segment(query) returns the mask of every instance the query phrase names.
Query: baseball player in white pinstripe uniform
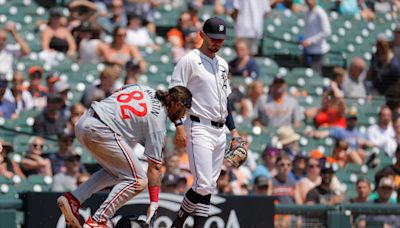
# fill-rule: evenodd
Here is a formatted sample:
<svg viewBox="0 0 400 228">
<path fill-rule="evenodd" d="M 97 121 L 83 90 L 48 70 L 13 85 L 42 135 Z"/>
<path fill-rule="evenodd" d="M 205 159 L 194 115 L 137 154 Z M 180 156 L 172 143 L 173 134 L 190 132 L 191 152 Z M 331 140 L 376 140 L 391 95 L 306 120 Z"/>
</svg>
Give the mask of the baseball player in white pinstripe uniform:
<svg viewBox="0 0 400 228">
<path fill-rule="evenodd" d="M 162 162 L 162 149 L 166 132 L 166 121 L 167 115 L 172 122 L 182 118 L 191 106 L 191 92 L 183 86 L 172 87 L 168 92 L 156 91 L 148 87 L 134 84 L 123 87 L 120 91 L 99 102 L 94 102 L 91 107 L 80 119 L 76 125 L 75 132 L 78 139 L 91 153 L 96 159 L 102 168 L 91 176 L 89 180 L 80 185 L 75 191 L 66 193 L 58 198 L 57 202 L 68 224 L 74 227 L 82 227 L 79 214 L 79 207 L 84 202 L 94 193 L 107 187 L 114 186 L 106 199 L 92 217 L 87 220 L 83 227 L 107 227 L 107 222 L 124 203 L 143 191 L 148 184 L 150 198 L 150 205 L 147 212 L 147 223 L 149 223 L 158 207 L 158 197 L 161 178 L 160 166 Z M 148 160 L 149 166 L 146 174 L 141 165 L 131 146 L 135 143 L 140 143 L 146 148 L 144 153 Z"/>
<path fill-rule="evenodd" d="M 206 21 L 200 34 L 203 39 L 203 43 L 200 48 L 192 51 L 186 55 L 177 63 L 172 76 L 170 87 L 179 85 L 187 87 L 192 93 L 193 97 L 193 105 L 184 122 L 176 121 L 177 128 L 174 139 L 175 144 L 179 147 L 186 146 L 190 162 L 190 167 L 194 180 L 193 184 L 186 194 L 177 217 L 174 221 L 172 227 L 182 227 L 186 219 L 189 215 L 193 215 L 194 219 L 194 227 L 198 228 L 203 227 L 209 212 L 211 194 L 216 191 L 216 182 L 220 174 L 224 158 L 226 142 L 226 134 L 224 128 L 225 124 L 231 132 L 233 137 L 240 137 L 235 128 L 231 112 L 228 108 L 228 96 L 232 92 L 228 81 L 228 66 L 227 62 L 216 54 L 222 46 L 226 37 L 226 25 L 223 19 L 213 17 Z"/>
</svg>

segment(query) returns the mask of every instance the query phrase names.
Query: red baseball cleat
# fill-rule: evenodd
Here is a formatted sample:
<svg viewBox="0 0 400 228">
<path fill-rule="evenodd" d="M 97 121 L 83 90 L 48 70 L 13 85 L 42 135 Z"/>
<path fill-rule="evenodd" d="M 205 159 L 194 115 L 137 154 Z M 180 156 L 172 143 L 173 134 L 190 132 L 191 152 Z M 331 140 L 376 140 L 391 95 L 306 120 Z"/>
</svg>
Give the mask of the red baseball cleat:
<svg viewBox="0 0 400 228">
<path fill-rule="evenodd" d="M 68 192 L 63 195 L 59 197 L 58 196 L 57 202 L 58 206 L 61 210 L 65 218 L 67 224 L 73 227 L 82 228 L 81 221 L 79 213 L 80 203 L 70 192 Z"/>
<path fill-rule="evenodd" d="M 91 216 L 87 219 L 87 220 L 83 226 L 83 228 L 108 228 L 108 225 L 107 227 L 106 222 L 102 223 L 97 222 L 94 220 L 93 220 Z"/>
</svg>

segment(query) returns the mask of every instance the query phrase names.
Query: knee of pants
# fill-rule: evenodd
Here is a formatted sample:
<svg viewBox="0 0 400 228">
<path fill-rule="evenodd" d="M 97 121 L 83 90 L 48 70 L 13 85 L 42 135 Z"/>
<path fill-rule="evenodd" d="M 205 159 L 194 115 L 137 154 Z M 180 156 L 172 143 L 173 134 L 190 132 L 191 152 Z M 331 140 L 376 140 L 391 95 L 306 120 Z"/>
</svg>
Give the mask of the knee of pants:
<svg viewBox="0 0 400 228">
<path fill-rule="evenodd" d="M 135 189 L 140 192 L 141 192 L 146 188 L 148 184 L 148 181 L 149 180 L 140 178 L 136 180 Z"/>
<path fill-rule="evenodd" d="M 194 191 L 199 194 L 203 196 L 211 194 L 215 193 L 214 192 L 213 188 L 207 187 L 201 187 L 199 186 L 195 188 Z"/>
</svg>

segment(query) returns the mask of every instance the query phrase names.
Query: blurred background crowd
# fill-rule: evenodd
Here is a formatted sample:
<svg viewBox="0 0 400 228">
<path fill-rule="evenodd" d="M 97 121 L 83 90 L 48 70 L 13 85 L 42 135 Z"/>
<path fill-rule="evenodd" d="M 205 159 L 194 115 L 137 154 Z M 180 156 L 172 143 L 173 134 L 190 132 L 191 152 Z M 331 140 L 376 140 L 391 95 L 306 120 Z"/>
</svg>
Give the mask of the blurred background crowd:
<svg viewBox="0 0 400 228">
<path fill-rule="evenodd" d="M 231 103 L 237 128 L 247 140 L 250 151 L 247 162 L 237 170 L 224 163 L 218 183 L 219 194 L 276 196 L 279 204 L 323 204 L 332 205 L 345 202 L 400 203 L 400 30 L 399 17 L 400 2 L 396 0 L 165 0 L 45 0 L 2 0 L 0 4 L 0 133 L 3 149 L 0 153 L 0 182 L 9 185 L 0 188 L 2 193 L 27 190 L 44 191 L 70 191 L 83 182 L 98 168 L 96 162 L 74 138 L 74 124 L 93 101 L 101 100 L 125 84 L 137 83 L 146 84 L 156 89 L 167 88 L 174 65 L 184 55 L 202 43 L 199 33 L 205 20 L 214 15 L 224 18 L 229 26 L 225 46 L 219 53 L 229 64 L 232 89 Z M 184 149 L 174 147 L 171 141 L 174 130 L 173 123 L 168 130 L 162 186 L 162 192 L 183 194 L 191 184 L 188 158 Z M 144 161 L 143 146 L 134 145 L 138 156 Z M 283 224 L 293 222 L 291 217 L 276 218 Z M 368 218 L 359 218 L 360 225 Z M 393 225 L 400 219 L 394 216 Z"/>
</svg>

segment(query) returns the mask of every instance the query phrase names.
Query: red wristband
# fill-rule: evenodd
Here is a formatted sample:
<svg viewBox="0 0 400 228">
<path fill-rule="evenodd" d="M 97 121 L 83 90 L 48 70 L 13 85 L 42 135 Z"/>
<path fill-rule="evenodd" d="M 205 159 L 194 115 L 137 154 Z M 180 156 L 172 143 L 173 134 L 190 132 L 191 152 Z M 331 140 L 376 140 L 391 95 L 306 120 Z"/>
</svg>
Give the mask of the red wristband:
<svg viewBox="0 0 400 228">
<path fill-rule="evenodd" d="M 159 198 L 159 196 L 160 186 L 149 186 L 148 189 L 151 203 L 152 202 L 158 202 Z"/>
</svg>

